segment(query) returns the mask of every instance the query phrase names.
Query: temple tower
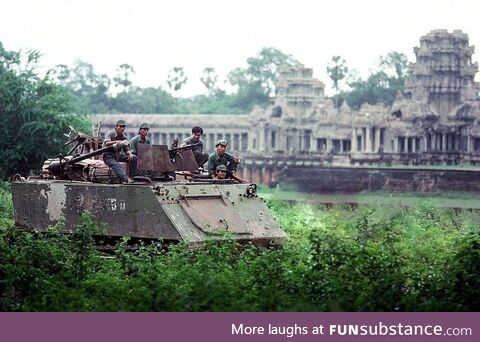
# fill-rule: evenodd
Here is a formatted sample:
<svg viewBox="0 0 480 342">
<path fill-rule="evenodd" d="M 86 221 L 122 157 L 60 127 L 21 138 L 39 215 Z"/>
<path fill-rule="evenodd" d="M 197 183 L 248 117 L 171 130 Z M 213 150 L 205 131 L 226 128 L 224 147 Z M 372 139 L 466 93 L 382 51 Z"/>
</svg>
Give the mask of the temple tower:
<svg viewBox="0 0 480 342">
<path fill-rule="evenodd" d="M 405 92 L 410 99 L 423 103 L 428 103 L 432 109 L 441 119 L 446 117 L 452 110 L 456 106 L 467 101 L 472 101 L 476 100 L 480 85 L 473 80 L 478 69 L 478 63 L 472 63 L 472 55 L 474 51 L 474 46 L 469 46 L 468 35 L 456 30 L 451 33 L 446 30 L 434 30 L 421 38 L 419 47 L 415 47 L 416 63 L 410 65 L 410 76 L 406 83 Z"/>
</svg>

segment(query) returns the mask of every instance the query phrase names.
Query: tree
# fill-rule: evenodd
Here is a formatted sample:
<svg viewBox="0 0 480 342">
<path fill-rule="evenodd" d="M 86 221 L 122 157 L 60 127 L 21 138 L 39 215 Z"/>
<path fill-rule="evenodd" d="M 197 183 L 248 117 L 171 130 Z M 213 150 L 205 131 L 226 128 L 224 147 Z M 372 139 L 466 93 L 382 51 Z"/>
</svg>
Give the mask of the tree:
<svg viewBox="0 0 480 342">
<path fill-rule="evenodd" d="M 68 66 L 63 64 L 58 64 L 53 71 L 53 74 L 62 86 L 67 86 L 69 80 L 71 75 L 71 72 Z"/>
<path fill-rule="evenodd" d="M 96 92 L 97 80 L 97 76 L 95 73 L 93 65 L 84 61 L 78 60 L 75 65 L 71 72 L 71 78 L 67 86 L 74 91 L 76 95 L 83 96 L 87 96 L 92 94 Z"/>
<path fill-rule="evenodd" d="M 246 77 L 252 82 L 259 82 L 264 89 L 267 96 L 271 96 L 275 95 L 275 84 L 278 78 L 278 70 L 281 65 L 293 65 L 298 64 L 298 61 L 294 59 L 291 55 L 286 54 L 277 49 L 269 47 L 264 47 L 256 57 L 247 58 L 248 67 L 246 70 Z"/>
<path fill-rule="evenodd" d="M 185 74 L 183 67 L 174 67 L 170 72 L 168 76 L 167 83 L 170 89 L 174 91 L 179 91 L 182 87 L 187 81 L 188 79 L 186 75 Z"/>
<path fill-rule="evenodd" d="M 258 55 L 247 59 L 248 68 L 237 68 L 231 71 L 227 76 L 228 81 L 234 86 L 238 88 L 236 92 L 231 99 L 230 103 L 232 112 L 249 112 L 256 104 L 265 107 L 269 105 L 271 96 L 275 95 L 276 91 L 275 85 L 278 79 L 280 65 L 294 65 L 299 63 L 292 56 L 284 53 L 274 48 L 262 48 Z"/>
<path fill-rule="evenodd" d="M 0 118 L 0 128 L 2 132 L 0 139 L 0 179 L 4 179 L 9 176 L 16 173 L 26 175 L 32 170 L 38 170 L 45 159 L 57 156 L 59 153 L 66 152 L 64 144 L 65 140 L 63 133 L 68 132 L 70 124 L 80 131 L 88 133 L 91 123 L 86 116 L 79 113 L 78 105 L 74 96 L 64 87 L 55 83 L 50 74 L 42 78 L 38 75 L 37 70 L 40 54 L 35 51 L 24 53 L 5 50 L 0 42 Z"/>
<path fill-rule="evenodd" d="M 327 67 L 327 72 L 330 78 L 332 79 L 336 93 L 335 100 L 335 105 L 337 109 L 339 105 L 338 101 L 339 87 L 339 83 L 346 75 L 348 71 L 348 66 L 347 68 L 345 59 L 340 56 L 333 56 L 330 62 Z"/>
<path fill-rule="evenodd" d="M 345 98 L 348 103 L 352 108 L 357 109 L 364 103 L 368 103 L 372 104 L 383 103 L 390 106 L 394 100 L 396 95 L 399 91 L 403 91 L 405 82 L 408 75 L 407 57 L 402 53 L 393 51 L 384 56 L 380 57 L 376 70 L 367 77 L 366 81 L 358 77 L 351 77 L 349 84 L 351 90 L 342 94 L 341 97 Z"/>
<path fill-rule="evenodd" d="M 128 87 L 132 85 L 130 78 L 132 74 L 135 74 L 134 68 L 131 65 L 127 64 L 121 64 L 117 69 L 117 76 L 113 78 L 113 79 L 115 83 L 115 87 L 122 86 L 124 91 L 126 91 Z"/>
<path fill-rule="evenodd" d="M 204 68 L 202 77 L 200 79 L 202 83 L 207 89 L 210 96 L 214 95 L 218 90 L 218 76 L 215 71 L 216 70 L 212 67 L 208 67 Z"/>
</svg>

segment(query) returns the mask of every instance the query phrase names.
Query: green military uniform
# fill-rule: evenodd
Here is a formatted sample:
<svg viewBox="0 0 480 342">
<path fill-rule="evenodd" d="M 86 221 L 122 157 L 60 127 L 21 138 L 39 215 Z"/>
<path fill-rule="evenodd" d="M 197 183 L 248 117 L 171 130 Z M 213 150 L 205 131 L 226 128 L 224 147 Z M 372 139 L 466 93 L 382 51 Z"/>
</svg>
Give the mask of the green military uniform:
<svg viewBox="0 0 480 342">
<path fill-rule="evenodd" d="M 151 143 L 150 139 L 147 137 L 146 136 L 145 140 L 141 140 L 141 139 L 140 135 L 137 135 L 131 139 L 130 144 L 130 149 L 132 153 L 136 155 L 138 154 L 138 150 L 137 148 L 139 143 L 141 144 L 145 144 L 150 145 Z"/>
<path fill-rule="evenodd" d="M 137 174 L 137 168 L 136 166 L 137 162 L 136 158 L 129 160 L 127 155 L 130 151 L 128 145 L 118 151 L 112 152 L 107 152 L 103 153 L 103 160 L 108 166 L 112 168 L 118 177 L 120 178 L 121 182 L 126 183 L 128 182 L 128 177 L 123 168 L 118 162 L 124 162 L 128 163 L 129 167 L 129 174 L 131 178 Z M 106 143 L 110 141 L 119 141 L 128 140 L 125 134 L 119 132 L 118 134 L 116 130 L 107 132 L 107 133 L 103 142 L 103 147 L 107 146 Z M 125 120 L 118 120 L 115 126 L 126 126 Z"/>
<path fill-rule="evenodd" d="M 232 173 L 237 170 L 238 163 L 237 162 L 233 156 L 227 153 L 225 153 L 221 156 L 218 155 L 216 151 L 209 156 L 208 165 L 208 171 L 210 176 L 213 177 L 218 166 L 222 164 L 226 166 L 227 170 L 227 177 L 231 177 Z"/>
<path fill-rule="evenodd" d="M 180 147 L 192 145 L 197 144 L 196 146 L 191 149 L 194 153 L 195 152 L 203 153 L 204 142 L 201 140 L 200 140 L 197 142 L 194 141 L 192 137 L 188 137 L 188 138 L 183 139 L 180 144 Z"/>
<path fill-rule="evenodd" d="M 108 141 L 119 141 L 128 140 L 127 136 L 124 134 L 116 134 L 118 133 L 114 130 L 115 131 L 108 131 L 105 136 L 102 147 L 106 147 L 107 146 L 106 143 Z M 126 146 L 119 150 L 119 152 L 122 152 L 126 153 L 129 151 L 131 151 L 129 147 L 130 146 Z"/>
<path fill-rule="evenodd" d="M 207 153 L 203 153 L 203 149 L 204 143 L 201 139 L 198 143 L 193 140 L 192 137 L 190 137 L 185 139 L 180 143 L 180 147 L 198 144 L 192 148 L 191 149 L 197 163 L 199 167 L 203 167 L 203 166 L 208 160 L 209 156 Z"/>
</svg>

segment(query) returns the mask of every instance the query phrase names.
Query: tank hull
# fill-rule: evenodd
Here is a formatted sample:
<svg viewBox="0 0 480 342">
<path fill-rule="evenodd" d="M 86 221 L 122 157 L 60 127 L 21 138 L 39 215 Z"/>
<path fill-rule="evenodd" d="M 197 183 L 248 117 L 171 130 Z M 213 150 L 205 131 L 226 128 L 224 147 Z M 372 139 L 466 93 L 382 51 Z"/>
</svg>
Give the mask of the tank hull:
<svg viewBox="0 0 480 342">
<path fill-rule="evenodd" d="M 40 232 L 63 219 L 66 232 L 73 232 L 84 210 L 91 212 L 100 226 L 105 225 L 104 234 L 113 237 L 129 236 L 135 238 L 158 239 L 170 241 L 184 241 L 192 246 L 200 245 L 208 239 L 221 239 L 228 231 L 234 239 L 243 242 L 251 242 L 257 245 L 277 245 L 285 242 L 286 236 L 260 197 L 251 192 L 251 186 L 247 184 L 200 184 L 184 182 L 153 183 L 149 185 L 96 184 L 83 182 L 39 179 L 33 180 L 12 182 L 12 193 L 16 225 Z"/>
</svg>

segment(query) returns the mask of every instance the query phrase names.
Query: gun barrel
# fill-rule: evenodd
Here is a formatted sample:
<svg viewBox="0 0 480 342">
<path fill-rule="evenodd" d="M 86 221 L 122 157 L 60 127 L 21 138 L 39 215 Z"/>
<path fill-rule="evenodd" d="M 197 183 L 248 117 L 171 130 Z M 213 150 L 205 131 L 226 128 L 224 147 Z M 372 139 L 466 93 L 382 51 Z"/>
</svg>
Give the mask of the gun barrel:
<svg viewBox="0 0 480 342">
<path fill-rule="evenodd" d="M 200 143 L 195 143 L 197 144 L 188 145 L 176 148 L 170 149 L 169 148 L 169 153 L 174 153 L 179 151 L 191 149 L 196 146 L 200 145 Z"/>
<path fill-rule="evenodd" d="M 52 161 L 48 167 L 48 169 L 53 175 L 58 176 L 62 176 L 65 169 L 69 166 L 81 161 L 89 158 L 93 156 L 101 154 L 107 152 L 114 152 L 118 149 L 123 148 L 121 147 L 125 146 L 120 143 L 116 143 L 116 144 L 104 147 L 83 155 L 78 156 L 63 162 L 59 158 Z"/>
<path fill-rule="evenodd" d="M 91 157 L 94 156 L 101 154 L 105 152 L 114 152 L 115 150 L 114 145 L 110 145 L 96 150 L 86 154 L 75 157 L 65 162 L 65 165 L 71 165 L 75 163 Z"/>
</svg>

